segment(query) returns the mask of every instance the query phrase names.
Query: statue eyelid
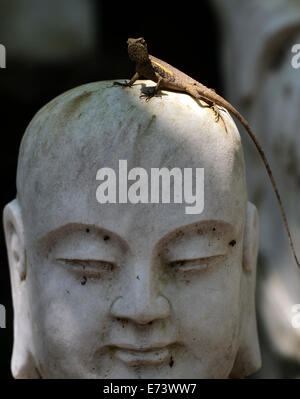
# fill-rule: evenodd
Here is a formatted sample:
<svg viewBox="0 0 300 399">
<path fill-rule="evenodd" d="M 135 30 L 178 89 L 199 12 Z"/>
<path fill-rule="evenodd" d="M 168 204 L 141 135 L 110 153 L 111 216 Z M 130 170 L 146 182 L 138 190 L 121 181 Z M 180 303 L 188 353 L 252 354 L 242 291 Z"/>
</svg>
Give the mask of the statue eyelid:
<svg viewBox="0 0 300 399">
<path fill-rule="evenodd" d="M 179 272 L 203 271 L 214 266 L 216 266 L 223 262 L 227 257 L 227 255 L 225 254 L 220 254 L 218 255 L 214 255 L 206 257 L 195 258 L 191 259 L 185 259 L 170 261 L 167 265 Z"/>
<path fill-rule="evenodd" d="M 117 265 L 113 262 L 104 260 L 84 259 L 62 258 L 55 259 L 64 266 L 69 268 L 76 272 L 94 275 L 98 275 L 102 273 L 108 273 L 114 271 Z"/>
</svg>

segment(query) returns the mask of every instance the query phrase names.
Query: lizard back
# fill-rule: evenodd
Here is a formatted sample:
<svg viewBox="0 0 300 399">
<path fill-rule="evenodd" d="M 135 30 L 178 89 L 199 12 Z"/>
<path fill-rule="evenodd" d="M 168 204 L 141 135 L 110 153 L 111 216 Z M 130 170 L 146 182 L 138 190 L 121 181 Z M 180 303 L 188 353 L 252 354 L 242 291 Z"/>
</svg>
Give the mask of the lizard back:
<svg viewBox="0 0 300 399">
<path fill-rule="evenodd" d="M 193 84 L 198 82 L 192 78 L 178 69 L 174 67 L 166 62 L 159 59 L 149 54 L 149 57 L 153 70 L 161 76 L 164 80 L 163 84 L 165 87 L 177 90 L 185 91 L 187 84 Z"/>
</svg>

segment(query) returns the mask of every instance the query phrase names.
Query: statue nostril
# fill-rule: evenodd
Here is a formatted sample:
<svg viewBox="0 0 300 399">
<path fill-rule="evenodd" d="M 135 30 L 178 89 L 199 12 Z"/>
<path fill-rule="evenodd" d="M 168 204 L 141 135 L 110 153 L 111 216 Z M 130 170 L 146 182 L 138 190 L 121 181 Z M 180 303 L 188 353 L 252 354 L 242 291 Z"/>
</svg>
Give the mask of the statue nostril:
<svg viewBox="0 0 300 399">
<path fill-rule="evenodd" d="M 167 299 L 163 296 L 149 295 L 144 294 L 143 296 L 139 295 L 133 297 L 132 295 L 119 296 L 113 303 L 111 307 L 111 315 L 118 323 L 126 321 L 126 322 L 131 321 L 139 325 L 148 326 L 152 325 L 153 321 L 160 319 L 164 319 L 168 317 L 170 313 L 170 305 Z M 135 279 L 135 281 L 140 281 Z"/>
</svg>

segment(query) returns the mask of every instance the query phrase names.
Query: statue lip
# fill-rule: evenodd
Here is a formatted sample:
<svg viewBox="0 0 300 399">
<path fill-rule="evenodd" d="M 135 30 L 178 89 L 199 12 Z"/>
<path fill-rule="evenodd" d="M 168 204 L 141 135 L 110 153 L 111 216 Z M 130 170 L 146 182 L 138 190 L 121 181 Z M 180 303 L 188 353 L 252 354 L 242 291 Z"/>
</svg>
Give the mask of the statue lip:
<svg viewBox="0 0 300 399">
<path fill-rule="evenodd" d="M 143 364 L 154 365 L 162 363 L 168 361 L 170 357 L 170 350 L 169 345 L 160 345 L 142 346 L 138 347 L 133 345 L 122 344 L 122 346 L 115 346 L 115 356 L 125 363 L 131 366 L 141 365 Z"/>
<path fill-rule="evenodd" d="M 153 344 L 146 346 L 139 346 L 132 344 L 123 343 L 119 345 L 118 344 L 114 345 L 117 349 L 120 349 L 129 350 L 142 352 L 155 350 L 159 350 L 166 347 L 172 343 L 163 343 Z"/>
</svg>

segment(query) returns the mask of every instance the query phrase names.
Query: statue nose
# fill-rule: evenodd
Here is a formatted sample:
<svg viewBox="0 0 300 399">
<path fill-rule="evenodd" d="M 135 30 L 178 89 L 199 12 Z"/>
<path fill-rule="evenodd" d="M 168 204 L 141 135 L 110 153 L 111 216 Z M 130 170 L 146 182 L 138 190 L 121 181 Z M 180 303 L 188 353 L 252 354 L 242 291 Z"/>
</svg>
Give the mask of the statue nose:
<svg viewBox="0 0 300 399">
<path fill-rule="evenodd" d="M 151 280 L 148 276 L 143 275 L 133 279 L 130 287 L 124 295 L 118 296 L 112 305 L 111 309 L 111 313 L 115 318 L 127 319 L 131 320 L 138 324 L 147 324 L 155 320 L 167 318 L 170 313 L 170 306 L 168 300 L 163 296 L 157 292 L 157 289 Z"/>
</svg>

